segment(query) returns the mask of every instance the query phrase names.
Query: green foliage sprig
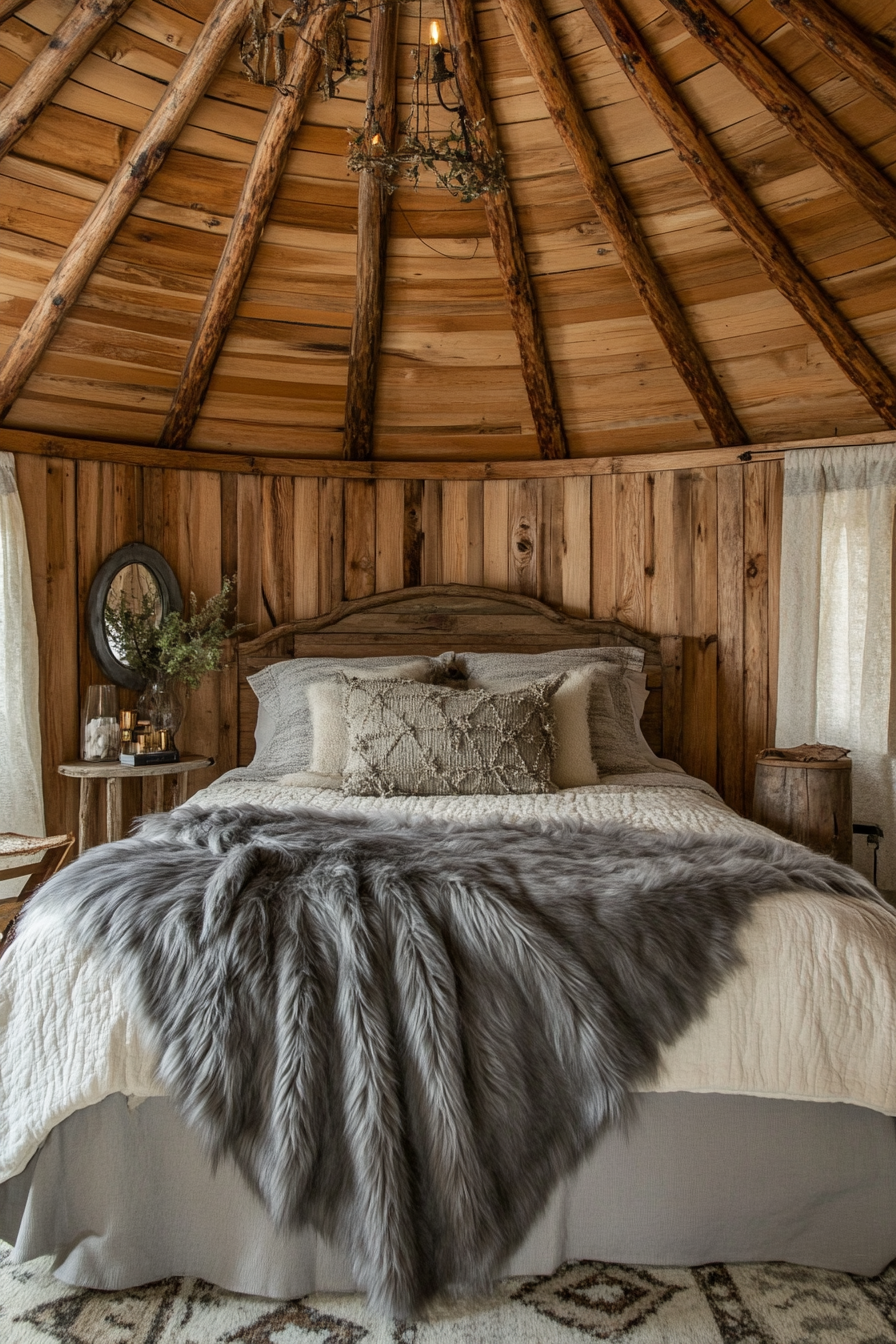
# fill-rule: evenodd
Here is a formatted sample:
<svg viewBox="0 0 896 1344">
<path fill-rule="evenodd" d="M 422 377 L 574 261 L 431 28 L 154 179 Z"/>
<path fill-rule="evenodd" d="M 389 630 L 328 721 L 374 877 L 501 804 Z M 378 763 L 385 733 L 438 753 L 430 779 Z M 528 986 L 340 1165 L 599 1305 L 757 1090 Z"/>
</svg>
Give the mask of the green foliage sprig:
<svg viewBox="0 0 896 1344">
<path fill-rule="evenodd" d="M 119 657 L 149 681 L 161 676 L 179 681 L 191 689 L 198 687 L 204 675 L 219 669 L 223 643 L 243 627 L 239 625 L 227 626 L 227 611 L 235 583 L 226 576 L 221 591 L 199 607 L 195 593 L 190 593 L 188 615 L 170 611 L 157 626 L 155 599 L 146 593 L 137 608 L 123 600 L 107 602 L 104 619 L 108 636 Z"/>
</svg>

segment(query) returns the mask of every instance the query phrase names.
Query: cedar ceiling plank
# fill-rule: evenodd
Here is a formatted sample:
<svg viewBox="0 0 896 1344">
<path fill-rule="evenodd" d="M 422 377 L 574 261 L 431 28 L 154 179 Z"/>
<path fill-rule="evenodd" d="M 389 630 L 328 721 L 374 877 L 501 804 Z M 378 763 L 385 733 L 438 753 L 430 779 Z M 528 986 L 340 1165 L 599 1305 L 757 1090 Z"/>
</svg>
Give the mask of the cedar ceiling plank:
<svg viewBox="0 0 896 1344">
<path fill-rule="evenodd" d="M 718 445 L 742 442 L 747 437 L 686 320 L 666 280 L 659 269 L 605 159 L 591 123 L 585 113 L 539 0 L 500 0 L 507 22 L 518 42 L 557 129 L 632 282 L 670 354 L 672 362 L 694 398 Z"/>
<path fill-rule="evenodd" d="M 519 351 L 521 368 L 541 454 L 548 459 L 570 456 L 525 253 L 509 190 L 498 193 L 487 192 L 484 197 L 484 205 L 495 258 L 501 273 Z M 446 10 L 452 34 L 458 87 L 466 111 L 486 154 L 492 157 L 499 153 L 497 134 L 488 97 L 476 30 L 472 0 L 446 0 Z"/>
<path fill-rule="evenodd" d="M 321 67 L 319 45 L 332 21 L 341 14 L 342 5 L 317 11 L 308 24 L 307 39 L 294 42 L 283 89 L 275 90 L 244 184 L 230 229 L 158 442 L 160 447 L 185 448 L 200 410 L 218 356 L 235 313 L 283 173 L 291 145 Z"/>
<path fill-rule="evenodd" d="M 0 106 L 0 159 L 30 126 L 98 40 L 125 11 L 131 0 L 77 0 L 76 4 L 64 19 L 50 41 L 29 65 Z"/>
<path fill-rule="evenodd" d="M 243 25 L 252 0 L 220 0 L 170 84 L 165 87 L 155 109 L 130 154 L 109 183 L 92 212 L 79 231 L 0 364 L 0 418 L 7 413 L 55 333 L 137 199 L 167 154 Z"/>
<path fill-rule="evenodd" d="M 715 207 L 752 252 L 768 277 L 816 334 L 826 350 L 887 425 L 896 427 L 896 382 L 837 309 L 835 304 L 790 250 L 789 246 L 740 184 L 683 104 L 678 100 L 618 0 L 582 0 L 585 8 L 631 83 L 674 144 L 680 158 L 691 171 Z"/>
<path fill-rule="evenodd" d="M 746 36 L 735 21 L 713 0 L 700 0 L 699 9 L 688 0 L 661 0 L 667 9 L 678 17 L 685 29 L 730 70 L 745 87 L 805 146 L 840 185 L 853 196 L 891 233 L 896 235 L 896 188 L 825 115 L 821 107 L 759 47 Z"/>
<path fill-rule="evenodd" d="M 352 331 L 345 399 L 343 455 L 346 460 L 365 460 L 372 457 L 378 366 L 381 342 L 391 194 L 381 172 L 367 166 L 359 174 L 356 280 L 356 308 Z M 365 128 L 375 127 L 386 147 L 394 148 L 397 128 L 396 69 L 399 14 L 397 4 L 372 9 L 368 63 L 368 95 L 365 114 Z"/>
</svg>

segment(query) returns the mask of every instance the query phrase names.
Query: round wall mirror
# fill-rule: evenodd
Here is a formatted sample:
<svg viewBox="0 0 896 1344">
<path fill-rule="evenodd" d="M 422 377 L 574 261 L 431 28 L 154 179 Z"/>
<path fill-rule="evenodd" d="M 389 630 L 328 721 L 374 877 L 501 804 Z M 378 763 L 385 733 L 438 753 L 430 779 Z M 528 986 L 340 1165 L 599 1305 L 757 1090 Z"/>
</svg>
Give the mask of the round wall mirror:
<svg viewBox="0 0 896 1344">
<path fill-rule="evenodd" d="M 110 605 L 114 608 L 123 603 L 137 610 L 147 601 L 150 606 L 157 626 L 170 611 L 182 612 L 183 600 L 175 575 L 165 559 L 159 552 L 141 543 L 132 543 L 121 548 L 108 557 L 95 576 L 88 597 L 86 617 L 88 638 L 91 651 L 105 676 L 114 683 L 135 690 L 143 689 L 144 677 L 127 664 L 125 653 L 110 629 L 106 618 Z"/>
</svg>

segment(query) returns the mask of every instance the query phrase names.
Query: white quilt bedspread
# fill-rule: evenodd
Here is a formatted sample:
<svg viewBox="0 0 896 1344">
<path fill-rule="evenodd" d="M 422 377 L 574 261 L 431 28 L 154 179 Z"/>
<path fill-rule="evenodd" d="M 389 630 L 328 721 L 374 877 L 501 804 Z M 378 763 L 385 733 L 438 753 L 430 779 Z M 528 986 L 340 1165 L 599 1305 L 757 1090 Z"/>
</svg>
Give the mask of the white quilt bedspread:
<svg viewBox="0 0 896 1344">
<path fill-rule="evenodd" d="M 714 997 L 709 1012 L 665 1053 L 661 1075 L 644 1090 L 734 1093 L 807 1100 L 849 1102 L 896 1116 L 896 913 L 866 901 L 802 893 L 766 897 L 758 903 L 739 940 L 747 962 Z M 17 940 L 0 964 L 0 1183 L 21 1171 L 51 1129 L 69 1114 L 119 1092 L 136 1099 L 163 1094 L 140 1022 L 128 1013 L 121 983 L 91 956 L 71 950 L 61 929 L 44 922 Z M 706 793 L 653 777 L 658 784 L 649 788 L 622 782 L 544 796 L 351 800 L 353 808 L 367 812 L 389 809 L 461 820 L 497 816 L 513 820 L 573 817 L 593 821 L 615 820 L 653 829 L 743 834 L 755 828 Z M 194 798 L 222 805 L 250 800 L 275 806 L 346 807 L 340 793 L 231 777 Z"/>
</svg>

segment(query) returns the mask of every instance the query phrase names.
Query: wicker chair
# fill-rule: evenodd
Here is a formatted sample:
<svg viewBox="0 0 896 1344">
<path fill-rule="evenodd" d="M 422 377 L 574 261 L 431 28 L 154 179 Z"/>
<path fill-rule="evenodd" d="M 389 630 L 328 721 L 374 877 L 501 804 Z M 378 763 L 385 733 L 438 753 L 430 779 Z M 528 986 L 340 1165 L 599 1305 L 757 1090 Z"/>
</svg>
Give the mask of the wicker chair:
<svg viewBox="0 0 896 1344">
<path fill-rule="evenodd" d="M 16 920 L 26 902 L 39 886 L 56 872 L 66 860 L 75 840 L 74 834 L 64 834 L 48 837 L 35 837 L 9 833 L 0 833 L 0 858 L 19 857 L 26 861 L 14 867 L 0 869 L 0 881 L 28 877 L 25 885 L 15 898 L 0 901 L 0 956 L 13 940 Z"/>
</svg>

